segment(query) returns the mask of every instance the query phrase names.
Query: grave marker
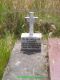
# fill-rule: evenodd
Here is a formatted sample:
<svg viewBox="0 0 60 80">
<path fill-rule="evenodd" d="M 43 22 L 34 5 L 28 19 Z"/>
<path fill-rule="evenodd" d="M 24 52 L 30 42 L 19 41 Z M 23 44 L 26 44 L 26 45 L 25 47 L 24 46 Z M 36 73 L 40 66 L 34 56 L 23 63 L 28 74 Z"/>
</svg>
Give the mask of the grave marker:
<svg viewBox="0 0 60 80">
<path fill-rule="evenodd" d="M 34 50 L 32 51 L 38 50 L 36 51 L 41 50 L 41 42 L 42 34 L 40 33 L 35 33 L 33 32 L 34 30 L 33 26 L 34 28 L 35 19 L 39 17 L 34 17 L 34 12 L 29 12 L 29 16 L 27 17 L 25 17 L 29 23 L 29 33 L 22 33 L 21 36 L 21 50 Z"/>
<path fill-rule="evenodd" d="M 30 12 L 28 17 L 24 17 L 28 20 L 26 21 L 29 22 L 29 29 L 30 37 L 33 36 L 33 35 L 34 31 L 33 33 L 34 29 L 33 26 L 34 28 L 35 19 L 39 18 L 38 17 L 34 17 L 34 12 Z"/>
</svg>

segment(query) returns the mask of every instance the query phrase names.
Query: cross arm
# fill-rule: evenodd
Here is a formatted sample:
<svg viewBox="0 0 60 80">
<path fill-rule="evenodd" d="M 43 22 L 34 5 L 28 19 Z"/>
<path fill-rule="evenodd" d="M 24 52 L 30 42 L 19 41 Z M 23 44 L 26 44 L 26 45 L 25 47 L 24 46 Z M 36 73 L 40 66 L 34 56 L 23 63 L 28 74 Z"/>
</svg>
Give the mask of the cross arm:
<svg viewBox="0 0 60 80">
<path fill-rule="evenodd" d="M 28 21 L 26 22 L 29 22 L 29 18 L 31 17 L 26 17 L 24 18 Z"/>
<path fill-rule="evenodd" d="M 25 17 L 25 19 L 29 19 L 31 17 Z"/>
<path fill-rule="evenodd" d="M 38 17 L 33 17 L 36 19 L 38 19 Z"/>
</svg>

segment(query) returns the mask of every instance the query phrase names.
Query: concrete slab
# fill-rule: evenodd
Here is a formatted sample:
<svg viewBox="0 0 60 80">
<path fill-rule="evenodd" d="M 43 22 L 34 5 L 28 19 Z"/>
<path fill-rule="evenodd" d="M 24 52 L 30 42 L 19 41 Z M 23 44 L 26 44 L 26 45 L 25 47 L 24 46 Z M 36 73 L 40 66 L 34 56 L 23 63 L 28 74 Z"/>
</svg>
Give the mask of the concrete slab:
<svg viewBox="0 0 60 80">
<path fill-rule="evenodd" d="M 50 70 L 50 76 L 51 80 L 60 80 L 60 39 L 56 38 L 54 39 L 49 39 L 48 42 L 48 52 L 49 58 Z"/>
<path fill-rule="evenodd" d="M 42 45 L 42 52 L 41 53 L 39 52 L 33 52 L 35 53 L 31 52 L 27 51 L 29 52 L 22 52 L 21 49 L 21 45 L 20 41 L 17 41 L 17 42 L 14 47 L 12 52 L 11 55 L 9 62 L 6 69 L 5 70 L 3 77 L 3 79 L 1 80 L 41 80 L 39 79 L 44 80 L 48 80 L 48 73 L 47 69 L 48 71 L 47 64 L 48 64 L 47 59 L 45 56 L 47 55 L 47 45 L 43 44 Z M 26 77 L 31 76 L 33 77 L 34 76 L 40 76 L 40 78 L 19 78 L 16 76 L 28 76 Z"/>
</svg>

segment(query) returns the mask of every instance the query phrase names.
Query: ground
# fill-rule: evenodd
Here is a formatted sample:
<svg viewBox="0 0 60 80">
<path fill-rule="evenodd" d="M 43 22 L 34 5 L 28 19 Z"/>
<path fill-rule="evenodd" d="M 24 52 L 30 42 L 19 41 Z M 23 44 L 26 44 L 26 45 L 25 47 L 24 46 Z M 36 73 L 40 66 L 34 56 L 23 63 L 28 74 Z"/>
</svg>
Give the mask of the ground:
<svg viewBox="0 0 60 80">
<path fill-rule="evenodd" d="M 4 73 L 3 78 L 2 80 L 49 80 L 48 77 L 48 64 L 47 51 L 47 47 L 46 42 L 43 42 L 42 40 L 41 51 L 42 52 L 28 52 L 30 51 L 25 52 L 21 51 L 21 44 L 20 40 L 18 41 L 17 42 L 14 47 L 12 51 L 10 59 L 8 64 L 6 68 Z M 23 78 L 18 78 L 18 76 L 40 76 L 40 78 L 27 78 L 21 79 Z"/>
<path fill-rule="evenodd" d="M 53 80 L 60 80 L 60 39 L 58 38 L 52 38 L 54 39 L 49 39 L 48 42 L 48 51 L 49 61 L 50 73 L 50 79 Z"/>
</svg>

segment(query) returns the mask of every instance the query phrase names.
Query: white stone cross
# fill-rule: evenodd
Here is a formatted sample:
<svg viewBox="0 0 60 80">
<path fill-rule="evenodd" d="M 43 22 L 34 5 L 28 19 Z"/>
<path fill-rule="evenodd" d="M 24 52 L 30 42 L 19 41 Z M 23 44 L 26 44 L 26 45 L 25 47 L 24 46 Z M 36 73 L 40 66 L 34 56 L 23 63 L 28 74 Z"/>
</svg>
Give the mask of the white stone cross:
<svg viewBox="0 0 60 80">
<path fill-rule="evenodd" d="M 29 16 L 25 17 L 27 20 L 28 23 L 29 21 L 29 32 L 30 36 L 33 36 L 34 31 L 33 33 L 34 29 L 33 26 L 34 28 L 35 19 L 39 18 L 38 17 L 34 17 L 34 12 L 29 12 Z"/>
</svg>

